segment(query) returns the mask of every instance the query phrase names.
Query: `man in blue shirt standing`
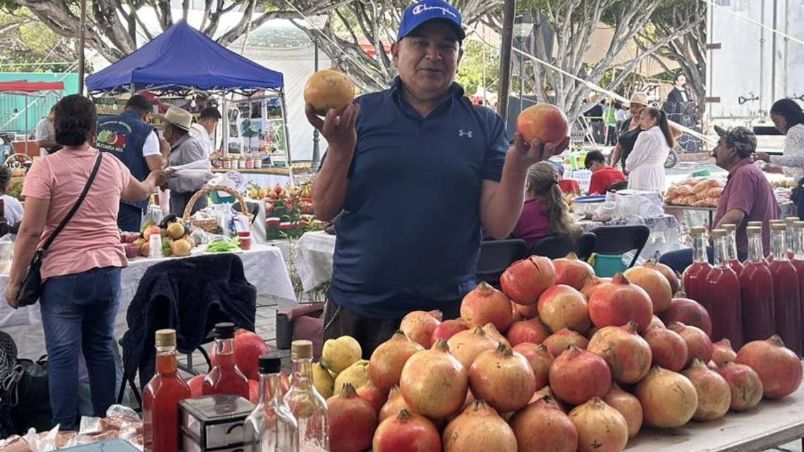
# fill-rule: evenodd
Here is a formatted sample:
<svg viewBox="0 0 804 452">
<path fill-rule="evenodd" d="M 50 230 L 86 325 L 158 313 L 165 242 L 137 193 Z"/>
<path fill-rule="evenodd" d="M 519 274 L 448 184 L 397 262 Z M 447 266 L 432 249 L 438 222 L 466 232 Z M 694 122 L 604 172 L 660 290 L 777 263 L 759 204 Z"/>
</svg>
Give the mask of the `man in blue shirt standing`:
<svg viewBox="0 0 804 452">
<path fill-rule="evenodd" d="M 406 9 L 391 53 L 399 75 L 390 89 L 362 96 L 340 113 L 330 109 L 322 120 L 307 105 L 307 118 L 327 139 L 329 147 L 313 188 L 313 203 L 317 217 L 328 221 L 340 213 L 329 299 L 325 314 L 325 336 L 329 338 L 350 335 L 360 342 L 366 357 L 398 328 L 401 318 L 411 311 L 440 309 L 446 318 L 458 318 L 461 298 L 475 286 L 475 272 L 480 248 L 482 227 L 490 237 L 506 238 L 515 226 L 523 205 L 525 177 L 529 166 L 564 150 L 568 144 L 568 138 L 559 143 L 527 143 L 518 134 L 510 148 L 502 119 L 488 108 L 473 106 L 460 86 L 453 81 L 462 53 L 463 34 L 460 11 L 441 0 L 422 0 Z"/>
</svg>

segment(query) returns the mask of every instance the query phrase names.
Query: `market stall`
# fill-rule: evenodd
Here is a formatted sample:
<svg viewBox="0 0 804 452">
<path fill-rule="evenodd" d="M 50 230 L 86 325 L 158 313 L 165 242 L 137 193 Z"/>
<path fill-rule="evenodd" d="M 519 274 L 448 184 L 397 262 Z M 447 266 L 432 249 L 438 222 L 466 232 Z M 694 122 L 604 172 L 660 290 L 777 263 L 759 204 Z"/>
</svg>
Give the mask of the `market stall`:
<svg viewBox="0 0 804 452">
<path fill-rule="evenodd" d="M 39 147 L 35 141 L 29 140 L 29 134 L 35 124 L 29 124 L 28 115 L 29 98 L 45 98 L 57 100 L 65 88 L 63 82 L 32 82 L 21 80 L 20 81 L 0 82 L 0 94 L 4 95 L 19 96 L 24 98 L 24 104 L 23 113 L 25 116 L 25 121 L 24 140 L 12 141 L 11 143 L 12 149 L 10 153 L 15 153 L 22 154 L 34 157 L 39 155 Z M 5 127 L 15 119 L 16 114 L 5 124 L 0 123 L 0 130 L 6 130 Z"/>
</svg>

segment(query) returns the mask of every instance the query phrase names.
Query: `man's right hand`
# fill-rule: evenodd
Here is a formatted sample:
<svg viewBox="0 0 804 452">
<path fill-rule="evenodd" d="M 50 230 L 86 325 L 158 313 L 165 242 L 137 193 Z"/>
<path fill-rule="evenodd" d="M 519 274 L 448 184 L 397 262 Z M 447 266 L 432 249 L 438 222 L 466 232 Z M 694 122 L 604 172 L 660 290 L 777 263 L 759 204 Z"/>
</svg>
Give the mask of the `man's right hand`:
<svg viewBox="0 0 804 452">
<path fill-rule="evenodd" d="M 360 111 L 360 106 L 355 103 L 350 104 L 339 114 L 333 109 L 329 109 L 324 119 L 317 116 L 313 108 L 310 104 L 305 104 L 305 113 L 310 124 L 321 132 L 329 146 L 328 153 L 335 155 L 350 155 L 355 149 L 357 138 L 355 127 L 357 117 Z"/>
</svg>

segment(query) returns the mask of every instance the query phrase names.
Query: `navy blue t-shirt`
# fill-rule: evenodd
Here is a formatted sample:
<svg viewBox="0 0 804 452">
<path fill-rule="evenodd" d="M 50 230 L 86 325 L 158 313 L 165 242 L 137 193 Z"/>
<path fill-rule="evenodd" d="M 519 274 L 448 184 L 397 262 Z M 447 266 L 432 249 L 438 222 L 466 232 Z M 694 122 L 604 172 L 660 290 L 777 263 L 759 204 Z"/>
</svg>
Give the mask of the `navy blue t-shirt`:
<svg viewBox="0 0 804 452">
<path fill-rule="evenodd" d="M 361 110 L 356 125 L 358 140 L 349 176 L 349 184 L 343 211 L 336 225 L 337 235 L 330 295 L 332 301 L 362 316 L 383 319 L 397 319 L 414 310 L 430 310 L 460 299 L 475 286 L 475 273 L 481 240 L 480 203 L 482 181 L 500 181 L 508 143 L 504 124 L 496 113 L 486 108 L 472 105 L 459 85 L 453 83 L 449 97 L 425 119 L 401 98 L 401 83 L 398 78 L 391 89 L 357 98 Z"/>
</svg>

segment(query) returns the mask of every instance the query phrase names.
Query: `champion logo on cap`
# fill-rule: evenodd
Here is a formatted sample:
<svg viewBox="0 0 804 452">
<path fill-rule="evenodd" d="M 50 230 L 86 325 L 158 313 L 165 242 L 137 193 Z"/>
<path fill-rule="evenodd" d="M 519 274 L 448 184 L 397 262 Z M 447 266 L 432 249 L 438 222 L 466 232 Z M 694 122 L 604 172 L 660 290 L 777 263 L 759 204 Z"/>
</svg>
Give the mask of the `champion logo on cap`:
<svg viewBox="0 0 804 452">
<path fill-rule="evenodd" d="M 460 11 L 452 5 L 443 0 L 422 0 L 411 5 L 404 11 L 398 32 L 397 39 L 400 40 L 412 33 L 416 28 L 431 20 L 438 20 L 443 21 L 450 25 L 454 30 L 459 40 L 465 39 L 465 33 L 462 28 L 462 20 Z"/>
<path fill-rule="evenodd" d="M 442 15 L 449 15 L 459 20 L 459 16 L 445 7 L 441 6 L 429 6 L 426 4 L 418 4 L 413 7 L 412 11 L 413 15 L 417 15 L 421 14 L 430 10 L 440 10 Z"/>
</svg>

